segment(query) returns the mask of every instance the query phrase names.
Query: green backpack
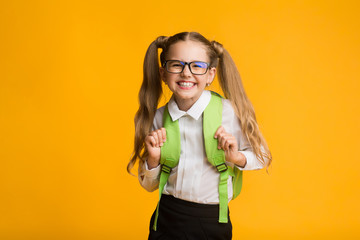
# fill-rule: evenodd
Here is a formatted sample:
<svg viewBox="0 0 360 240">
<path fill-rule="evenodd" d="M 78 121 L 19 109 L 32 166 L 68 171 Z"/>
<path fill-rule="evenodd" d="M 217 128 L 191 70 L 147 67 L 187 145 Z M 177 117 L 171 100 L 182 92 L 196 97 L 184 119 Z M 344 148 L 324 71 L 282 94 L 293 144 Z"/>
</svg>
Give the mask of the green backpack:
<svg viewBox="0 0 360 240">
<path fill-rule="evenodd" d="M 227 181 L 230 174 L 233 178 L 233 199 L 239 195 L 242 185 L 242 171 L 235 167 L 233 169 L 225 164 L 225 154 L 223 150 L 217 148 L 219 142 L 214 137 L 216 131 L 222 123 L 222 103 L 220 95 L 214 92 L 211 92 L 211 98 L 210 102 L 203 113 L 203 131 L 206 154 L 209 162 L 218 170 L 220 178 L 219 185 L 219 223 L 228 223 L 227 213 L 228 215 L 228 194 Z M 163 125 L 166 130 L 166 141 L 161 148 L 161 160 L 160 158 L 161 169 L 159 187 L 159 201 L 157 207 L 153 228 L 156 232 L 160 199 L 165 185 L 173 168 L 177 166 L 180 158 L 180 133 L 178 120 L 174 121 L 173 122 L 169 114 L 167 104 L 163 116 Z"/>
</svg>

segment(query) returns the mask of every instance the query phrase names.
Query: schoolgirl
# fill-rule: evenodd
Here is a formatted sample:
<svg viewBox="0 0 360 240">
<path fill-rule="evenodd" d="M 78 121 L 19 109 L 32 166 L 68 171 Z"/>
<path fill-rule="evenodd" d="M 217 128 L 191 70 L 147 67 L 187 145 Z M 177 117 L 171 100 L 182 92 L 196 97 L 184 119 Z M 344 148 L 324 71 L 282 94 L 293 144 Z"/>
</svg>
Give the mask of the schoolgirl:
<svg viewBox="0 0 360 240">
<path fill-rule="evenodd" d="M 259 129 L 256 119 L 254 109 L 245 92 L 236 66 L 227 50 L 219 43 L 215 41 L 210 41 L 197 32 L 182 32 L 169 37 L 160 36 L 150 44 L 145 57 L 143 82 L 139 94 L 140 107 L 135 116 L 135 138 L 134 151 L 127 169 L 129 173 L 139 158 L 139 176 L 140 185 L 148 191 L 153 191 L 159 188 L 159 180 L 162 168 L 160 163 L 161 149 L 167 140 L 167 129 L 163 127 L 164 113 L 169 114 L 173 122 L 178 121 L 180 137 L 180 155 L 178 165 L 170 170 L 158 207 L 151 218 L 149 239 L 232 239 L 232 226 L 229 213 L 227 223 L 219 222 L 219 171 L 209 162 L 204 145 L 203 113 L 208 106 L 214 94 L 205 89 L 212 83 L 217 73 L 225 98 L 221 98 L 222 108 L 222 114 L 221 125 L 216 131 L 213 137 L 217 140 L 218 148 L 225 152 L 226 166 L 243 170 L 253 170 L 262 168 L 270 165 L 272 158 L 268 147 Z M 158 103 L 162 93 L 162 80 L 174 94 L 166 106 L 157 109 Z M 233 195 L 232 178 L 230 174 L 227 179 L 227 201 L 231 200 Z M 158 65 L 158 48 L 162 49 L 160 56 L 161 67 Z"/>
</svg>

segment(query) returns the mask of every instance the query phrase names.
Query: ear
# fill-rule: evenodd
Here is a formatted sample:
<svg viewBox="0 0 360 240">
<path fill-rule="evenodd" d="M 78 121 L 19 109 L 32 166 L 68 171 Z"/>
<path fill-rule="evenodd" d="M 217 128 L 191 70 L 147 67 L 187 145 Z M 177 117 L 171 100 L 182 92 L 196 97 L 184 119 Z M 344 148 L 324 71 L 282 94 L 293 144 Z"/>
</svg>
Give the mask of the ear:
<svg viewBox="0 0 360 240">
<path fill-rule="evenodd" d="M 216 69 L 215 67 L 211 67 L 208 71 L 208 78 L 206 83 L 210 85 L 213 81 L 216 75 Z"/>
<path fill-rule="evenodd" d="M 165 69 L 162 67 L 160 67 L 159 70 L 160 76 L 162 81 L 163 81 L 166 85 L 167 83 L 165 76 Z"/>
</svg>

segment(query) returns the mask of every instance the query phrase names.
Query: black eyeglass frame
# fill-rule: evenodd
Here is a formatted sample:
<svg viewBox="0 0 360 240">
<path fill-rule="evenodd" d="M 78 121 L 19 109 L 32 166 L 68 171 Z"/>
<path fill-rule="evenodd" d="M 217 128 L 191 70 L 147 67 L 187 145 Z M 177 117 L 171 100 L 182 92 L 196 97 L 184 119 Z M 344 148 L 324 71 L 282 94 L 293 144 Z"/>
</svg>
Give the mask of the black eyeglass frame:
<svg viewBox="0 0 360 240">
<path fill-rule="evenodd" d="M 175 74 L 178 74 L 183 72 L 187 64 L 189 67 L 189 69 L 192 74 L 197 75 L 202 75 L 206 74 L 210 66 L 210 64 L 205 62 L 199 61 L 188 62 L 184 62 L 179 60 L 165 60 L 163 66 L 166 70 L 167 72 Z M 177 61 L 181 63 L 182 63 L 183 66 L 181 71 L 179 72 L 171 72 L 168 70 L 166 66 L 167 62 L 171 62 L 169 61 Z M 201 74 L 195 73 L 192 72 L 191 65 L 189 64 L 195 63 L 197 62 L 200 62 L 206 64 L 207 66 L 206 70 L 205 72 Z"/>
</svg>

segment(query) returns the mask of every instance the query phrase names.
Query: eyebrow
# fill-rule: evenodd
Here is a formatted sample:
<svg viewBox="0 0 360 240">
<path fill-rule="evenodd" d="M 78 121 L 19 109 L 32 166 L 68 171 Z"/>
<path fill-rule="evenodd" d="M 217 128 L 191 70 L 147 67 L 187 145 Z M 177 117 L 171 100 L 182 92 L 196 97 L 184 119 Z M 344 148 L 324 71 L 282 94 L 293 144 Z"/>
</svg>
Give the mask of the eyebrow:
<svg viewBox="0 0 360 240">
<path fill-rule="evenodd" d="M 209 61 L 203 60 L 199 60 L 185 61 L 177 59 L 168 59 L 168 62 L 170 60 L 175 61 L 173 60 L 184 62 L 207 62 Z"/>
</svg>

